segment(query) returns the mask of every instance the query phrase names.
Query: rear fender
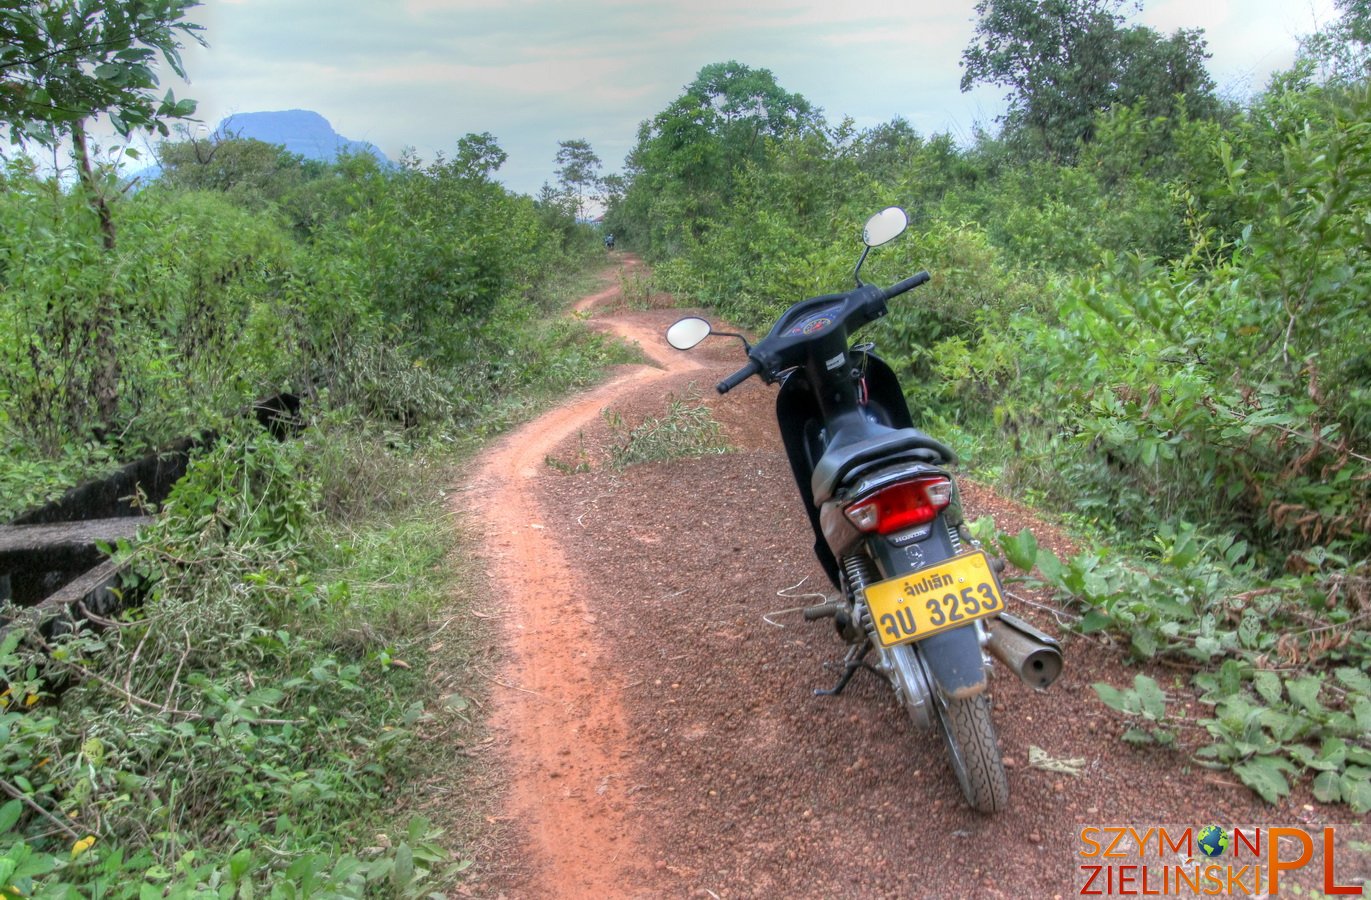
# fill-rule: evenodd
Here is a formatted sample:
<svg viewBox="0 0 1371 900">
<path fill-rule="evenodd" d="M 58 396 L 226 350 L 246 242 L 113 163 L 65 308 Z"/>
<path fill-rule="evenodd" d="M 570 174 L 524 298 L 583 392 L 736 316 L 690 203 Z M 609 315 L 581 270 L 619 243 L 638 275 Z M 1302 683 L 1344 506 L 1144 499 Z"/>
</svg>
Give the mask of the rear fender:
<svg viewBox="0 0 1371 900">
<path fill-rule="evenodd" d="M 973 623 L 966 626 L 934 634 L 916 643 L 915 647 L 932 682 L 943 696 L 954 699 L 965 699 L 982 692 L 987 686 L 986 670 L 978 629 Z"/>
<path fill-rule="evenodd" d="M 981 630 L 975 623 L 929 636 L 913 644 L 930 679 L 943 696 L 958 699 L 973 696 L 983 691 L 987 684 L 985 657 L 982 650 Z M 955 525 L 961 521 L 959 500 L 954 500 L 952 507 L 937 516 L 927 529 L 926 537 L 905 544 L 901 536 L 869 539 L 867 546 L 882 573 L 890 573 L 886 577 L 912 573 L 957 555 L 967 549 L 955 534 Z"/>
</svg>

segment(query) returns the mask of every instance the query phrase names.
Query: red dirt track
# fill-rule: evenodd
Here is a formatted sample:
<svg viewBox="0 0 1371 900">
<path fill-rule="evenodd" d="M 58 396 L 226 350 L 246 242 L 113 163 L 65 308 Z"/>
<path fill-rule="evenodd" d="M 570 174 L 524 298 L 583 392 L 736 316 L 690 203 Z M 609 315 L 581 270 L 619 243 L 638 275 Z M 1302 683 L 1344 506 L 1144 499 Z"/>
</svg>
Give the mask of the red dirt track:
<svg viewBox="0 0 1371 900">
<path fill-rule="evenodd" d="M 1117 739 L 1127 725 L 1096 699 L 1091 682 L 1132 683 L 1121 651 L 1099 640 L 1063 635 L 1049 598 L 1010 583 L 1012 610 L 1064 639 L 1067 673 L 1047 692 L 1032 692 L 999 667 L 991 674 L 994 715 L 1010 777 L 1010 809 L 990 818 L 965 807 L 937 733 L 916 733 L 883 681 L 861 672 L 841 698 L 814 697 L 813 687 L 831 687 L 837 676 L 821 667 L 845 649 L 828 623 L 805 624 L 797 611 L 831 589 L 812 554 L 812 539 L 771 415 L 774 390 L 754 379 L 722 398 L 712 386 L 745 361 L 737 341 L 714 337 L 689 354 L 669 349 L 661 336 L 681 309 L 626 310 L 615 285 L 576 305 L 594 325 L 639 346 L 651 364 L 622 367 L 607 381 L 506 436 L 486 453 L 461 505 L 475 510 L 506 651 L 493 696 L 495 740 L 486 752 L 506 785 L 500 818 L 507 835 L 461 893 L 487 897 L 816 897 L 1066 897 L 1079 895 L 1079 832 L 1082 824 L 1345 823 L 1350 812 L 1318 806 L 1302 792 L 1277 809 L 1266 807 L 1230 775 L 1199 769 L 1184 752 L 1133 749 Z M 615 438 L 602 412 L 613 409 L 628 424 L 664 414 L 671 395 L 708 403 L 733 449 L 728 454 L 613 468 L 606 449 Z M 1017 504 L 963 481 L 968 518 L 991 515 L 1005 532 L 1031 526 L 1043 545 L 1063 548 L 1066 540 Z M 1189 696 L 1185 673 L 1150 668 L 1183 714 L 1181 741 L 1195 746 L 1194 718 L 1208 713 Z M 1075 774 L 1028 763 L 1031 746 L 1058 760 L 1076 760 Z M 637 261 L 616 253 L 620 271 L 639 271 Z"/>
</svg>

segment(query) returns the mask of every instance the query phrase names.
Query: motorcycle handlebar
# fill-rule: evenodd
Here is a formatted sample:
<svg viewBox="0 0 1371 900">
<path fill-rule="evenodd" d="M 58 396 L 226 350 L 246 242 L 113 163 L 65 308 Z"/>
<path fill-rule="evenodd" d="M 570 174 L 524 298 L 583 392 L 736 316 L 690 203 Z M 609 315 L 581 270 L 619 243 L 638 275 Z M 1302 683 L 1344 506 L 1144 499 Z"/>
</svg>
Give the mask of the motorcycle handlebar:
<svg viewBox="0 0 1371 900">
<path fill-rule="evenodd" d="M 888 300 L 923 284 L 929 281 L 931 277 L 927 271 L 922 271 L 882 291 L 882 299 Z"/>
<path fill-rule="evenodd" d="M 726 393 L 753 375 L 758 373 L 761 367 L 755 360 L 749 359 L 748 363 L 741 369 L 726 378 L 717 385 L 716 389 L 721 395 Z"/>
<path fill-rule="evenodd" d="M 896 296 L 904 293 L 929 281 L 931 277 L 927 271 L 922 271 L 897 283 L 889 288 L 881 289 L 871 286 L 859 289 L 869 296 L 873 293 L 878 297 L 881 304 Z M 719 394 L 725 394 L 752 376 L 762 371 L 762 365 L 755 359 L 750 358 L 748 364 L 716 385 L 716 389 Z"/>
</svg>

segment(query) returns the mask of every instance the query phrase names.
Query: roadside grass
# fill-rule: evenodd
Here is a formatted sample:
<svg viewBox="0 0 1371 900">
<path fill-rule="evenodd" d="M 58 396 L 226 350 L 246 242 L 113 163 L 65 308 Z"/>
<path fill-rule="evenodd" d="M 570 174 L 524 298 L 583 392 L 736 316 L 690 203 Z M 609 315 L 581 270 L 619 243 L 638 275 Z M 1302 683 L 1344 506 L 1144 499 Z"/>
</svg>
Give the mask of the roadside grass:
<svg viewBox="0 0 1371 900">
<path fill-rule="evenodd" d="M 542 321 L 531 312 L 526 320 L 504 324 L 507 358 L 480 414 L 407 428 L 345 407 L 319 413 L 298 439 L 280 443 L 244 424 L 196 459 L 153 526 L 118 552 L 130 568 L 125 589 L 143 599 L 104 629 L 84 627 L 66 638 L 22 643 L 17 631 L 0 645 L 0 674 L 10 689 L 0 703 L 0 786 L 16 798 L 0 805 L 0 884 L 25 896 L 178 897 L 423 897 L 456 883 L 477 849 L 501 838 L 489 819 L 494 783 L 471 752 L 485 737 L 483 718 L 499 654 L 485 581 L 452 493 L 461 468 L 491 436 L 534 415 L 569 390 L 591 383 L 632 351 L 567 319 Z"/>
<path fill-rule="evenodd" d="M 610 452 L 612 466 L 622 468 L 642 462 L 689 458 L 727 452 L 730 448 L 710 408 L 704 404 L 693 387 L 685 397 L 670 396 L 665 414 L 659 417 L 650 416 L 630 427 L 617 411 L 607 410 L 604 415 L 613 436 Z"/>
<path fill-rule="evenodd" d="M 617 276 L 621 291 L 622 302 L 627 308 L 637 310 L 646 310 L 654 308 L 654 292 L 658 298 L 664 297 L 649 271 L 643 270 L 630 271 L 620 267 Z"/>
</svg>

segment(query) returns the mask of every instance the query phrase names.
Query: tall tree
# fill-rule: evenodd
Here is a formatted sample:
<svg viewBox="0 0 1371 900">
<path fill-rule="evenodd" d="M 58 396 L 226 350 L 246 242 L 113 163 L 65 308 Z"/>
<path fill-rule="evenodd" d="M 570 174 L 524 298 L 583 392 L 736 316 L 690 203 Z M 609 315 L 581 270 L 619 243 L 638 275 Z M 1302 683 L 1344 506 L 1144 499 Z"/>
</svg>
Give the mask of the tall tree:
<svg viewBox="0 0 1371 900">
<path fill-rule="evenodd" d="M 1010 110 L 1004 121 L 1009 129 L 1025 128 L 1051 159 L 1071 160 L 1080 144 L 1092 138 L 1095 115 L 1117 104 L 1146 103 L 1150 114 L 1167 115 L 1174 110 L 1176 96 L 1191 95 L 1190 112 L 1201 112 L 1213 99 L 1213 83 L 1202 63 L 1208 56 L 1202 30 L 1179 30 L 1169 38 L 1143 26 L 1125 27 L 1122 12 L 1129 0 L 979 0 L 975 8 L 979 18 L 972 43 L 963 51 L 961 90 L 965 92 L 980 82 L 1009 88 Z"/>
<path fill-rule="evenodd" d="M 640 126 L 637 144 L 626 160 L 632 183 L 623 200 L 620 222 L 639 234 L 641 245 L 651 252 L 653 243 L 676 242 L 684 222 L 700 222 L 719 209 L 743 167 L 764 161 L 767 139 L 781 137 L 823 123 L 820 114 L 803 96 L 783 90 L 768 69 L 753 69 L 734 60 L 704 66 L 682 94 L 663 111 Z"/>
<path fill-rule="evenodd" d="M 584 218 L 588 208 L 588 203 L 599 193 L 601 161 L 586 140 L 561 140 L 555 159 L 557 165 L 556 174 L 560 185 L 574 208 L 577 218 Z"/>
<path fill-rule="evenodd" d="M 457 156 L 454 161 L 459 171 L 467 177 L 479 180 L 487 180 L 507 161 L 508 155 L 499 145 L 495 136 L 488 132 L 470 133 L 459 139 Z"/>
<path fill-rule="evenodd" d="M 1342 14 L 1341 24 L 1345 27 L 1348 38 L 1364 45 L 1371 44 L 1371 0 L 1336 0 L 1336 4 Z"/>
<path fill-rule="evenodd" d="M 1340 19 L 1320 31 L 1301 39 L 1301 57 L 1317 65 L 1330 80 L 1347 83 L 1359 81 L 1371 74 L 1371 0 L 1335 0 L 1341 15 Z"/>
<path fill-rule="evenodd" d="M 113 254 L 117 240 L 109 202 L 95 174 L 86 137 L 85 120 L 104 114 L 122 136 L 141 128 L 169 135 L 166 120 L 193 115 L 195 103 L 176 99 L 170 89 L 159 99 L 153 91 L 160 84 L 155 66 L 159 57 L 177 74 L 185 77 L 180 55 L 182 36 L 200 41 L 200 26 L 182 20 L 189 9 L 199 5 L 198 0 L 9 0 L 0 11 L 0 123 L 7 128 L 11 142 L 56 146 L 64 136 L 70 137 L 82 188 L 99 221 L 104 250 Z M 94 358 L 91 391 L 103 426 L 114 423 L 118 402 L 119 360 L 114 341 L 116 311 L 114 299 L 107 292 L 94 310 Z"/>
<path fill-rule="evenodd" d="M 141 127 L 169 135 L 165 120 L 193 115 L 195 104 L 188 100 L 178 101 L 170 90 L 159 99 L 153 91 L 160 84 L 155 66 L 159 56 L 176 75 L 185 76 L 180 55 L 182 37 L 201 41 L 202 27 L 182 20 L 190 9 L 199 5 L 199 0 L 8 0 L 0 11 L 0 121 L 8 128 L 12 142 L 36 141 L 51 146 L 85 119 L 106 113 L 117 132 L 125 136 Z"/>
</svg>

